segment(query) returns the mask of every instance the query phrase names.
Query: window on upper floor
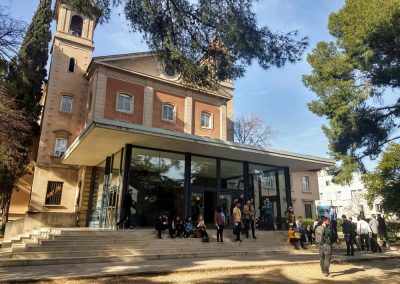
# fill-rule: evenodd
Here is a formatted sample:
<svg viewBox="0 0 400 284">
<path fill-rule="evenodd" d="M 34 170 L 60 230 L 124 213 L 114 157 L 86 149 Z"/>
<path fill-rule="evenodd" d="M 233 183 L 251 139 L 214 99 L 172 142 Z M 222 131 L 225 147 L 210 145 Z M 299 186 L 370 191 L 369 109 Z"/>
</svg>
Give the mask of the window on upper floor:
<svg viewBox="0 0 400 284">
<path fill-rule="evenodd" d="M 133 107 L 134 101 L 133 96 L 123 93 L 118 93 L 117 96 L 116 110 L 120 112 L 133 113 Z"/>
<path fill-rule="evenodd" d="M 328 180 L 325 181 L 326 185 L 326 186 L 330 186 L 330 181 Z"/>
<path fill-rule="evenodd" d="M 351 190 L 351 199 L 357 198 L 357 191 L 355 190 Z"/>
<path fill-rule="evenodd" d="M 60 205 L 61 203 L 61 199 L 63 187 L 63 182 L 48 181 L 47 189 L 46 194 L 45 205 Z"/>
<path fill-rule="evenodd" d="M 74 15 L 73 17 L 72 15 L 69 31 L 69 33 L 75 36 L 79 36 L 79 38 L 82 34 L 83 20 L 79 15 Z"/>
<path fill-rule="evenodd" d="M 73 73 L 75 68 L 76 61 L 75 58 L 71 57 L 69 61 L 69 64 L 68 71 Z"/>
<path fill-rule="evenodd" d="M 73 97 L 71 96 L 66 95 L 62 95 L 61 99 L 60 108 L 60 112 L 70 113 L 72 112 L 73 102 Z"/>
<path fill-rule="evenodd" d="M 67 147 L 67 139 L 63 138 L 56 138 L 55 144 L 54 155 L 55 156 L 60 157 L 65 154 Z"/>
<path fill-rule="evenodd" d="M 310 190 L 309 177 L 307 176 L 302 176 L 301 178 L 302 188 L 302 192 L 308 192 L 306 193 L 310 192 Z"/>
<path fill-rule="evenodd" d="M 320 195 L 319 199 L 322 200 L 323 200 L 324 194 L 322 193 L 318 194 Z"/>
<path fill-rule="evenodd" d="M 204 128 L 212 129 L 212 114 L 206 111 L 202 111 L 201 114 L 201 127 Z"/>
<path fill-rule="evenodd" d="M 336 200 L 341 200 L 342 196 L 341 198 L 341 191 L 337 191 L 336 194 Z"/>
<path fill-rule="evenodd" d="M 176 120 L 176 108 L 173 104 L 169 103 L 163 103 L 162 106 L 162 120 L 173 122 Z"/>
<path fill-rule="evenodd" d="M 376 211 L 377 213 L 381 213 L 382 211 L 382 205 L 380 204 L 375 204 Z"/>
</svg>

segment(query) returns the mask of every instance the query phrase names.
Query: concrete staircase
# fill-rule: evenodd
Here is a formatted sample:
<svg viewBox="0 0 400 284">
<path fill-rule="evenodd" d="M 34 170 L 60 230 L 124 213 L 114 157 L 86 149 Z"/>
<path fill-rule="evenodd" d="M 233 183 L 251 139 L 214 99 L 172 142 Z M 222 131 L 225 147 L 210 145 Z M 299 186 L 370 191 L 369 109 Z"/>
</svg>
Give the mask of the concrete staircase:
<svg viewBox="0 0 400 284">
<path fill-rule="evenodd" d="M 286 231 L 256 231 L 257 239 L 242 237 L 243 243 L 237 243 L 230 229 L 224 230 L 224 243 L 216 243 L 216 230 L 208 230 L 210 238 L 210 243 L 203 242 L 198 238 L 179 238 L 171 239 L 165 232 L 162 239 L 157 239 L 155 229 L 116 230 L 108 230 L 85 228 L 51 229 L 45 228 L 3 243 L 0 252 L 0 266 L 37 265 L 101 262 L 126 262 L 159 259 L 192 258 L 228 256 L 263 255 L 282 253 L 298 253 L 286 241 Z"/>
<path fill-rule="evenodd" d="M 224 230 L 224 243 L 216 243 L 216 230 L 208 230 L 211 242 L 205 243 L 198 238 L 190 238 L 186 239 L 180 238 L 171 239 L 165 231 L 162 239 L 157 239 L 155 229 L 116 230 L 109 230 L 85 228 L 43 228 L 3 243 L 0 252 L 0 266 L 48 265 L 57 264 L 69 264 L 111 262 L 130 262 L 160 259 L 195 258 L 260 255 L 285 254 L 314 254 L 318 251 L 316 246 L 310 246 L 305 250 L 296 250 L 286 242 L 287 231 L 256 231 L 257 239 L 242 237 L 243 242 L 239 243 L 235 242 L 235 237 L 230 229 Z M 334 254 L 345 254 L 345 243 L 342 241 L 334 247 Z"/>
</svg>

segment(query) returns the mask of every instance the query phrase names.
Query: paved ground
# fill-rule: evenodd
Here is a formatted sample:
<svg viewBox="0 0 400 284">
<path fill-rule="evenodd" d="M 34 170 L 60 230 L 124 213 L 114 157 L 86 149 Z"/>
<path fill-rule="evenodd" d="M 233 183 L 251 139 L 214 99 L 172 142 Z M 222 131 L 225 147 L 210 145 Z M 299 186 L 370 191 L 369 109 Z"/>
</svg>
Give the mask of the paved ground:
<svg viewBox="0 0 400 284">
<path fill-rule="evenodd" d="M 320 281 L 321 275 L 319 271 L 318 255 L 305 253 L 293 255 L 281 254 L 251 257 L 253 256 L 200 259 L 170 259 L 141 262 L 73 264 L 65 265 L 32 266 L 0 267 L 0 283 L 19 281 L 48 280 L 57 280 L 57 283 L 127 283 L 133 282 L 138 283 L 272 283 L 315 283 Z M 400 278 L 400 252 L 388 252 L 383 254 L 358 254 L 354 257 L 334 256 L 334 262 L 332 266 L 333 280 L 348 281 L 354 277 L 360 281 L 368 278 L 368 282 L 390 279 L 387 283 L 400 283 L 395 277 Z M 164 276 L 139 277 L 126 275 L 149 275 L 161 272 Z M 93 278 L 82 282 L 75 280 L 68 281 L 65 279 L 80 279 Z M 301 277 L 297 282 L 295 277 Z M 366 273 L 371 276 L 365 278 Z M 353 263 L 346 264 L 347 260 Z M 106 278 L 97 278 L 109 276 Z"/>
<path fill-rule="evenodd" d="M 319 265 L 315 263 L 307 264 L 290 265 L 267 267 L 229 269 L 195 272 L 180 272 L 157 276 L 125 276 L 79 280 L 67 280 L 43 281 L 38 283 L 53 283 L 59 284 L 64 283 L 84 284 L 91 283 L 141 283 L 145 284 L 158 283 L 218 283 L 235 284 L 244 283 L 248 284 L 253 283 L 353 283 L 400 283 L 400 261 L 397 259 L 389 259 L 385 260 L 376 260 L 367 262 L 332 264 L 331 268 L 332 278 L 326 278 L 321 275 Z"/>
</svg>

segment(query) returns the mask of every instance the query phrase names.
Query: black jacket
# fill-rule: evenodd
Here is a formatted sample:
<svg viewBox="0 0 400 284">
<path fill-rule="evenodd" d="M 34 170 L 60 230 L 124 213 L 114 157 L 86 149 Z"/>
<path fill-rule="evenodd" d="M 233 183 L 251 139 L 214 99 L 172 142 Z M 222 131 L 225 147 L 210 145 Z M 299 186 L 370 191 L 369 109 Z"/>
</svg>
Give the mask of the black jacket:
<svg viewBox="0 0 400 284">
<path fill-rule="evenodd" d="M 345 234 L 347 234 L 352 235 L 353 233 L 353 228 L 352 224 L 349 220 L 345 219 L 343 222 L 342 227 L 344 235 Z"/>
</svg>

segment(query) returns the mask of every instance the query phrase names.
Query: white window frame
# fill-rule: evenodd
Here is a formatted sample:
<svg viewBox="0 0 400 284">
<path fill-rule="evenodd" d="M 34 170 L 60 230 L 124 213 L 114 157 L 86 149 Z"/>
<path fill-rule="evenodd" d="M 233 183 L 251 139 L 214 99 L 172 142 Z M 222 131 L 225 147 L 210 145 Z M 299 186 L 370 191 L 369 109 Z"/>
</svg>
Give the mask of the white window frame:
<svg viewBox="0 0 400 284">
<path fill-rule="evenodd" d="M 302 176 L 301 179 L 302 188 L 302 192 L 309 193 L 311 192 L 310 187 L 310 181 L 309 176 Z"/>
<path fill-rule="evenodd" d="M 116 98 L 116 110 L 117 112 L 128 113 L 132 114 L 133 112 L 134 100 L 134 96 L 125 92 L 118 92 Z M 130 98 L 130 105 L 129 110 L 121 109 L 119 107 L 119 100 L 120 96 L 122 98 Z"/>
<path fill-rule="evenodd" d="M 176 120 L 176 106 L 171 103 L 167 102 L 163 102 L 162 105 L 162 120 L 171 122 L 175 122 Z M 166 107 L 172 107 L 172 119 L 166 117 L 165 109 L 164 108 Z"/>
<path fill-rule="evenodd" d="M 340 191 L 336 191 L 335 197 L 336 195 L 336 200 L 342 200 L 342 192 Z"/>
<path fill-rule="evenodd" d="M 214 128 L 213 127 L 213 117 L 212 113 L 211 113 L 208 111 L 201 111 L 200 118 L 200 122 L 201 128 L 210 129 Z M 208 121 L 209 125 L 207 126 L 208 125 L 203 125 L 203 115 L 207 115 L 208 119 L 209 117 Z"/>
<path fill-rule="evenodd" d="M 70 95 L 63 95 L 61 96 L 60 105 L 60 112 L 67 113 L 72 113 L 73 107 L 73 97 Z M 64 99 L 65 99 L 69 100 L 70 98 L 70 108 L 69 110 L 65 110 L 63 109 L 64 103 L 65 102 Z"/>
<path fill-rule="evenodd" d="M 351 197 L 351 199 L 357 198 L 357 191 L 356 190 L 352 190 L 350 191 Z"/>
<path fill-rule="evenodd" d="M 63 156 L 65 153 L 67 149 L 68 144 L 68 140 L 64 138 L 56 138 L 54 152 L 54 156 L 59 157 Z"/>
</svg>

